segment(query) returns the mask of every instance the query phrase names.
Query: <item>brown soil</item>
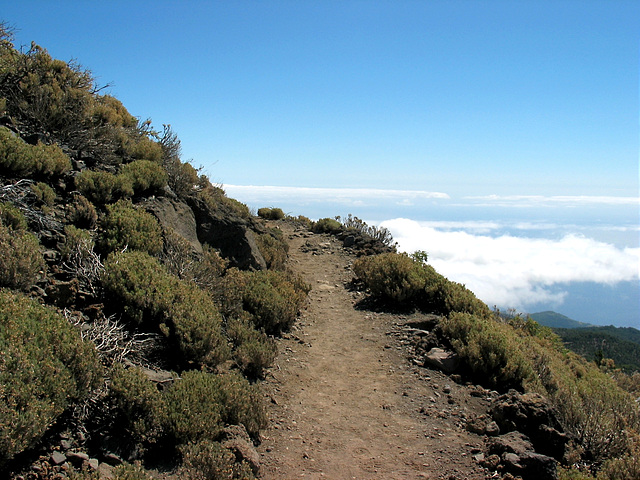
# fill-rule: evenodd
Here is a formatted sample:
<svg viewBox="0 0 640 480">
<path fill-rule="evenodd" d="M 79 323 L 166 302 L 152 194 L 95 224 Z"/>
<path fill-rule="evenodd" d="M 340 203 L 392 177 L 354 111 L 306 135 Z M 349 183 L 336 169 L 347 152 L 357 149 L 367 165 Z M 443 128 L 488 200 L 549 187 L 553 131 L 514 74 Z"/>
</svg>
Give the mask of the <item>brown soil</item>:
<svg viewBox="0 0 640 480">
<path fill-rule="evenodd" d="M 259 452 L 262 457 L 262 478 L 267 479 L 426 479 L 484 479 L 490 476 L 472 457 L 484 448 L 483 437 L 466 431 L 464 419 L 487 413 L 487 399 L 470 395 L 474 386 L 459 384 L 443 373 L 416 365 L 408 354 L 409 348 L 406 332 L 428 315 L 414 313 L 406 315 L 376 312 L 356 307 L 365 295 L 349 288 L 354 275 L 350 267 L 355 257 L 343 248 L 341 242 L 331 236 L 314 234 L 278 223 L 290 240 L 289 267 L 303 276 L 312 287 L 307 308 L 292 331 L 279 344 L 279 355 L 263 386 L 268 399 L 271 425 L 264 433 Z"/>
</svg>

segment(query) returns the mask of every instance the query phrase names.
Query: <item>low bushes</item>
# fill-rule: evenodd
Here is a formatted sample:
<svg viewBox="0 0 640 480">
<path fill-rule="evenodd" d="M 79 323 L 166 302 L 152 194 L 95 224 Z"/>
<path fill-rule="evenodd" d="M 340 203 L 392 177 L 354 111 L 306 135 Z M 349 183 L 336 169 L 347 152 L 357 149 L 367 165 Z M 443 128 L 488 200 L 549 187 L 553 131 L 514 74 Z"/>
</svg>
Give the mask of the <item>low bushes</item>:
<svg viewBox="0 0 640 480">
<path fill-rule="evenodd" d="M 280 208 L 272 208 L 264 207 L 258 209 L 258 216 L 265 219 L 270 220 L 281 220 L 285 218 L 285 212 Z"/>
<path fill-rule="evenodd" d="M 100 223 L 100 233 L 97 243 L 98 248 L 105 253 L 126 249 L 143 251 L 153 255 L 159 254 L 163 249 L 162 229 L 154 216 L 136 207 L 130 201 L 122 200 L 107 206 L 107 214 Z"/>
<path fill-rule="evenodd" d="M 313 223 L 312 227 L 312 231 L 316 233 L 337 233 L 342 231 L 343 227 L 341 223 L 337 220 L 329 218 L 323 218 Z"/>
<path fill-rule="evenodd" d="M 269 367 L 275 359 L 277 352 L 277 348 L 275 343 L 272 339 L 262 332 L 256 330 L 252 322 L 246 318 L 235 318 L 227 321 L 226 331 L 234 347 L 233 352 L 233 358 L 240 369 L 249 377 L 261 377 L 265 369 Z"/>
<path fill-rule="evenodd" d="M 415 261 L 406 254 L 387 253 L 374 256 L 361 257 L 354 262 L 353 271 L 366 285 L 374 295 L 390 300 L 397 303 L 413 300 L 424 291 L 427 277 L 426 271 L 422 264 Z"/>
<path fill-rule="evenodd" d="M 207 440 L 214 441 L 219 439 L 226 424 L 244 425 L 249 435 L 257 435 L 260 429 L 265 428 L 267 420 L 258 390 L 239 374 L 235 373 L 216 375 L 194 370 L 183 373 L 181 380 L 175 382 L 164 394 L 167 407 L 169 429 L 178 444 Z"/>
<path fill-rule="evenodd" d="M 166 421 L 166 408 L 160 393 L 154 384 L 148 380 L 141 370 L 135 367 L 125 369 L 121 363 L 115 363 L 110 372 L 111 380 L 107 402 L 111 406 L 112 418 L 112 433 L 130 444 L 128 448 L 133 449 L 140 445 L 147 446 L 155 443 L 163 432 Z"/>
<path fill-rule="evenodd" d="M 99 205 L 103 205 L 123 198 L 127 198 L 133 195 L 133 188 L 129 178 L 104 171 L 99 171 L 85 170 L 75 178 L 76 187 L 82 194 L 93 202 Z"/>
<path fill-rule="evenodd" d="M 261 253 L 269 269 L 276 270 L 284 270 L 287 258 L 289 248 L 288 244 L 284 239 L 280 230 L 274 229 L 270 231 L 270 232 L 256 236 L 256 242 Z"/>
<path fill-rule="evenodd" d="M 248 273 L 246 286 L 243 297 L 244 308 L 254 316 L 257 327 L 269 334 L 277 334 L 290 328 L 294 322 L 298 312 L 304 301 L 309 290 L 309 286 L 300 279 L 288 273 L 268 270 Z"/>
<path fill-rule="evenodd" d="M 180 470 L 180 478 L 185 478 L 189 480 L 207 480 L 211 479 L 222 480 L 230 480 L 235 479 L 250 480 L 255 478 L 249 466 L 246 462 L 236 463 L 236 459 L 232 451 L 222 446 L 220 443 L 207 440 L 202 440 L 195 443 L 190 443 L 182 448 L 183 464 Z"/>
<path fill-rule="evenodd" d="M 361 279 L 374 295 L 392 303 L 413 305 L 423 310 L 447 315 L 453 312 L 464 312 L 485 317 L 491 317 L 491 310 L 469 290 L 461 284 L 451 281 L 436 272 L 434 268 L 425 262 L 426 256 L 422 251 L 411 256 L 403 253 L 385 253 L 373 256 L 361 257 L 354 262 L 353 269 L 357 277 Z"/>
<path fill-rule="evenodd" d="M 178 360 L 214 367 L 227 359 L 229 352 L 221 327 L 222 320 L 218 309 L 210 296 L 192 284 L 181 280 L 172 275 L 155 259 L 143 252 L 132 251 L 113 254 L 107 259 L 102 280 L 105 290 L 123 310 L 131 321 L 154 331 L 159 331 L 175 344 L 180 354 Z"/>
<path fill-rule="evenodd" d="M 41 272 L 45 270 L 46 266 L 44 258 L 38 239 L 31 233 L 22 228 L 26 223 L 20 215 L 16 215 L 13 210 L 5 209 L 3 217 L 7 218 L 6 222 L 19 228 L 8 227 L 3 224 L 5 220 L 0 220 L 0 287 L 8 287 L 23 290 L 29 289 L 37 280 Z"/>
<path fill-rule="evenodd" d="M 123 166 L 121 170 L 121 175 L 128 179 L 132 187 L 135 194 L 140 195 L 153 193 L 159 191 L 168 184 L 168 176 L 166 171 L 159 163 L 149 160 L 137 160 Z"/>
<path fill-rule="evenodd" d="M 502 324 L 491 319 L 461 312 L 454 312 L 442 319 L 440 325 L 444 336 L 448 338 L 454 349 L 474 375 L 485 383 L 502 389 L 515 388 L 522 390 L 525 384 L 534 379 L 534 372 L 532 367 L 524 356 L 522 344 L 519 338 L 508 325 Z"/>
<path fill-rule="evenodd" d="M 0 289 L 0 465 L 35 443 L 62 412 L 75 400 L 83 398 L 97 383 L 102 376 L 94 346 L 82 341 L 79 332 L 51 308 L 43 306 L 21 294 Z"/>
<path fill-rule="evenodd" d="M 46 145 L 42 144 L 34 145 L 29 145 L 15 135 L 5 127 L 0 127 L 0 167 L 3 171 L 19 177 L 28 177 L 45 178 L 62 175 L 71 169 L 71 161 L 58 145 Z"/>
</svg>

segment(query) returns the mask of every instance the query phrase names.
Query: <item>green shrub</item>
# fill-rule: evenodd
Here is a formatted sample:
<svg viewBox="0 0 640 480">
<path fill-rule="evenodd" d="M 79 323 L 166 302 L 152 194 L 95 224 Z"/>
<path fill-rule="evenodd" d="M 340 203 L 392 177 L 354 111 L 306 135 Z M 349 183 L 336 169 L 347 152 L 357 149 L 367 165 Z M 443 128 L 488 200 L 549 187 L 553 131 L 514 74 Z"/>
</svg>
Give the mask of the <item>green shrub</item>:
<svg viewBox="0 0 640 480">
<path fill-rule="evenodd" d="M 211 367 L 215 367 L 228 359 L 230 355 L 229 347 L 222 331 L 222 318 L 217 307 L 211 298 L 206 292 L 187 282 L 181 281 L 175 287 L 171 304 L 168 310 L 169 319 L 168 326 L 169 336 L 174 338 L 183 357 L 188 361 Z"/>
<path fill-rule="evenodd" d="M 99 205 L 103 205 L 133 195 L 133 188 L 129 177 L 121 175 L 117 175 L 104 171 L 99 171 L 85 170 L 75 178 L 76 186 L 79 191 L 93 202 Z"/>
<path fill-rule="evenodd" d="M 556 377 L 557 389 L 550 395 L 558 411 L 561 421 L 566 431 L 573 435 L 584 452 L 583 456 L 588 460 L 598 464 L 608 459 L 622 457 L 629 453 L 629 437 L 631 433 L 640 431 L 640 413 L 634 398 L 626 392 L 618 388 L 610 376 L 601 371 L 595 365 L 567 352 L 563 365 L 552 369 Z"/>
<path fill-rule="evenodd" d="M 44 178 L 61 175 L 71 170 L 71 162 L 58 145 L 29 145 L 15 135 L 5 127 L 0 127 L 0 168 L 7 173 L 22 177 L 40 177 Z"/>
<path fill-rule="evenodd" d="M 356 260 L 353 265 L 353 271 L 375 295 L 399 303 L 413 300 L 423 292 L 426 283 L 427 273 L 420 262 L 417 262 L 405 254 L 387 253 L 374 256 L 362 257 Z"/>
<path fill-rule="evenodd" d="M 440 323 L 441 329 L 465 364 L 473 373 L 477 379 L 494 387 L 498 387 L 502 389 L 515 388 L 522 390 L 525 384 L 533 380 L 535 376 L 532 367 L 525 357 L 522 342 L 509 326 L 488 318 L 476 316 L 468 313 L 454 312 L 448 317 L 442 319 Z"/>
<path fill-rule="evenodd" d="M 67 215 L 68 220 L 76 226 L 80 228 L 93 229 L 96 225 L 98 216 L 94 206 L 84 195 L 76 195 L 68 208 Z"/>
<path fill-rule="evenodd" d="M 245 463 L 236 463 L 236 457 L 230 450 L 224 447 L 219 442 L 212 442 L 208 440 L 203 440 L 196 443 L 190 443 L 182 448 L 183 463 L 179 473 L 181 478 L 185 478 L 189 480 L 230 480 L 234 479 L 251 480 L 255 478 L 249 466 Z"/>
<path fill-rule="evenodd" d="M 131 251 L 110 255 L 105 264 L 105 271 L 103 275 L 103 284 L 108 295 L 118 303 L 128 318 L 139 325 L 146 325 L 150 329 L 159 331 L 177 346 L 181 361 L 214 367 L 229 358 L 229 349 L 222 332 L 220 313 L 210 296 L 192 284 L 178 279 L 170 274 L 157 260 L 142 252 Z"/>
<path fill-rule="evenodd" d="M 131 464 L 125 463 L 120 465 L 115 468 L 113 473 L 114 475 L 113 480 L 154 480 L 154 477 L 149 474 L 140 464 Z"/>
<path fill-rule="evenodd" d="M 109 95 L 95 96 L 95 101 L 92 105 L 92 110 L 90 113 L 94 126 L 99 128 L 104 126 L 121 127 L 131 129 L 137 127 L 137 119 L 131 115 L 120 101 L 114 97 Z"/>
<path fill-rule="evenodd" d="M 153 215 L 135 207 L 130 201 L 122 200 L 107 206 L 107 214 L 101 222 L 101 232 L 97 243 L 101 251 L 108 253 L 118 250 L 128 249 L 144 251 L 152 255 L 159 254 L 162 250 L 163 244 L 162 231 L 158 221 Z"/>
<path fill-rule="evenodd" d="M 638 438 L 635 438 L 629 453 L 619 457 L 607 460 L 603 465 L 597 476 L 597 480 L 636 480 L 640 479 L 640 447 Z"/>
<path fill-rule="evenodd" d="M 224 275 L 216 282 L 215 289 L 210 291 L 223 316 L 228 318 L 241 315 L 243 311 L 243 301 L 247 287 L 249 273 L 245 273 L 234 267 L 227 270 Z"/>
<path fill-rule="evenodd" d="M 41 305 L 21 294 L 0 290 L 0 464 L 33 445 L 64 410 L 74 401 L 83 398 L 101 380 L 101 372 L 94 346 L 82 341 L 78 331 L 52 309 Z"/>
<path fill-rule="evenodd" d="M 271 366 L 277 354 L 277 348 L 275 342 L 262 332 L 256 330 L 252 323 L 247 318 L 235 318 L 227 321 L 227 333 L 234 347 L 233 353 L 233 357 L 236 363 L 247 376 L 254 377 L 261 377 L 265 369 Z"/>
<path fill-rule="evenodd" d="M 159 191 L 167 185 L 168 177 L 166 172 L 162 166 L 156 162 L 149 160 L 137 160 L 122 166 L 121 174 L 128 179 L 131 184 L 134 191 L 138 195 L 155 193 Z"/>
<path fill-rule="evenodd" d="M 42 205 L 50 207 L 54 205 L 56 194 L 54 190 L 46 183 L 39 182 L 31 186 L 31 188 L 37 199 Z"/>
<path fill-rule="evenodd" d="M 114 415 L 112 419 L 114 431 L 113 433 L 124 441 L 131 442 L 130 449 L 155 443 L 161 434 L 166 421 L 166 409 L 162 397 L 156 386 L 148 379 L 138 367 L 125 368 L 121 363 L 115 363 L 110 372 L 111 382 L 109 388 L 108 401 L 112 406 Z"/>
<path fill-rule="evenodd" d="M 342 231 L 343 227 L 341 223 L 337 220 L 329 218 L 323 218 L 314 223 L 312 229 L 316 233 L 337 233 Z"/>
<path fill-rule="evenodd" d="M 113 302 L 121 307 L 123 312 L 128 319 L 139 325 L 149 323 L 157 325 L 163 318 L 163 314 L 169 310 L 177 283 L 177 279 L 168 273 L 164 267 L 155 259 L 144 252 L 136 251 L 128 251 L 110 255 L 105 262 L 102 282 L 106 292 Z"/>
<path fill-rule="evenodd" d="M 144 134 L 138 138 L 129 142 L 126 148 L 126 153 L 134 160 L 144 160 L 153 162 L 158 164 L 162 163 L 163 157 L 163 151 L 161 145 Z"/>
<path fill-rule="evenodd" d="M 10 202 L 2 202 L 0 205 L 0 224 L 14 231 L 27 230 L 28 226 L 27 221 L 21 210 Z"/>
<path fill-rule="evenodd" d="M 244 425 L 249 435 L 257 435 L 260 429 L 265 428 L 267 423 L 265 411 L 258 390 L 239 374 L 235 373 L 216 375 L 194 370 L 183 373 L 181 380 L 175 382 L 164 394 L 167 407 L 169 428 L 179 445 L 204 440 L 218 440 L 226 424 Z"/>
<path fill-rule="evenodd" d="M 287 258 L 289 247 L 284 239 L 281 230 L 274 229 L 269 233 L 261 234 L 256 237 L 256 243 L 269 269 L 276 270 L 284 270 Z"/>
<path fill-rule="evenodd" d="M 461 312 L 488 318 L 492 316 L 491 311 L 486 304 L 477 298 L 474 293 L 461 284 L 453 282 L 438 274 L 434 271 L 429 273 L 425 288 L 425 295 L 423 303 L 438 312 L 444 315 L 448 315 L 453 312 Z M 425 270 L 431 268 L 430 266 L 424 266 Z"/>
<path fill-rule="evenodd" d="M 251 272 L 247 277 L 247 282 L 243 297 L 243 303 L 246 310 L 253 314 L 256 320 L 256 326 L 269 334 L 278 334 L 292 326 L 310 288 L 300 280 L 288 273 L 268 270 L 264 271 Z"/>
<path fill-rule="evenodd" d="M 45 271 L 46 265 L 40 245 L 36 237 L 27 231 L 10 229 L 0 224 L 0 287 L 7 287 L 24 290 L 29 289 L 37 280 L 41 272 Z"/>
<path fill-rule="evenodd" d="M 236 200 L 228 197 L 222 188 L 212 185 L 209 181 L 206 176 L 201 176 L 199 186 L 198 195 L 205 203 L 211 212 L 220 212 L 221 214 L 236 215 L 245 219 L 250 219 L 252 216 L 247 205 Z"/>
<path fill-rule="evenodd" d="M 258 216 L 265 219 L 270 220 L 281 220 L 285 218 L 284 211 L 280 208 L 272 208 L 264 207 L 258 209 Z"/>
<path fill-rule="evenodd" d="M 188 163 L 183 163 L 177 158 L 171 158 L 165 162 L 165 166 L 168 176 L 168 183 L 170 187 L 179 197 L 183 198 L 194 193 L 195 189 L 199 182 L 199 177 L 198 170 Z"/>
</svg>

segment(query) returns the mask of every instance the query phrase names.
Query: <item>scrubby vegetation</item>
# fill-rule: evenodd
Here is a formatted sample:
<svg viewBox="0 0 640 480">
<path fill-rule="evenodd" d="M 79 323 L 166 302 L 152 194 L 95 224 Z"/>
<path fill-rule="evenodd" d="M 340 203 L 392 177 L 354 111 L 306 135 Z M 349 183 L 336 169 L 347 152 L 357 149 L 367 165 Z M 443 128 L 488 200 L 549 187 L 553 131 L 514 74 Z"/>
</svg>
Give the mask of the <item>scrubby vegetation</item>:
<svg viewBox="0 0 640 480">
<path fill-rule="evenodd" d="M 551 401 L 565 430 L 575 440 L 566 462 L 583 462 L 600 471 L 598 478 L 638 478 L 637 463 L 634 459 L 640 431 L 640 411 L 633 395 L 635 382 L 621 371 L 611 371 L 613 362 L 590 362 L 565 348 L 560 338 L 549 329 L 519 315 L 503 316 L 491 311 L 466 288 L 439 275 L 426 263 L 427 255 L 418 251 L 414 256 L 392 253 L 358 259 L 354 264 L 354 272 L 374 296 L 392 305 L 403 305 L 442 315 L 437 331 L 441 343 L 454 350 L 463 362 L 463 371 L 476 382 L 502 390 L 514 388 L 520 391 L 541 393 Z M 592 478 L 569 468 L 562 473 L 569 478 Z"/>
<path fill-rule="evenodd" d="M 28 49 L 15 49 L 9 27 L 0 25 L 0 477 L 18 472 L 46 450 L 80 449 L 97 458 L 114 456 L 126 462 L 112 472 L 115 479 L 152 479 L 145 466 L 153 464 L 180 474 L 184 478 L 254 478 L 251 468 L 222 444 L 235 430 L 255 440 L 267 423 L 258 381 L 276 358 L 275 336 L 292 326 L 309 288 L 286 269 L 287 245 L 278 230 L 268 230 L 246 205 L 227 197 L 223 189 L 180 158 L 180 140 L 167 124 L 157 132 L 150 121 L 134 118 L 118 99 L 102 92 L 89 71 L 76 64 L 56 60 L 35 43 Z M 185 222 L 184 215 L 216 223 L 215 235 L 204 234 L 199 224 Z M 65 466 L 68 478 L 98 478 L 97 472 L 75 470 Z M 254 259 L 244 264 L 268 266 L 268 271 L 241 270 L 243 255 Z M 230 243 L 225 236 L 236 235 L 245 239 L 244 247 L 226 252 L 225 245 L 237 245 L 235 236 Z M 283 219 L 281 209 L 271 209 L 268 218 Z M 54 443 L 62 431 L 67 447 Z"/>
</svg>

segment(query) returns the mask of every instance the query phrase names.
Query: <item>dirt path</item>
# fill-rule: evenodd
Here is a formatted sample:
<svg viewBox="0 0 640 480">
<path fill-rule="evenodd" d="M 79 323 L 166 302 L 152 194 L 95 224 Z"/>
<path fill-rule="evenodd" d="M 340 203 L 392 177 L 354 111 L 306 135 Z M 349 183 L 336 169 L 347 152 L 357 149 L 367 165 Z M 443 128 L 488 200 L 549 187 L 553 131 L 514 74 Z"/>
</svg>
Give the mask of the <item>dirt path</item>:
<svg viewBox="0 0 640 480">
<path fill-rule="evenodd" d="M 262 479 L 422 479 L 426 478 L 485 479 L 485 473 L 472 458 L 472 454 L 482 448 L 482 438 L 462 429 L 462 418 L 472 412 L 480 412 L 486 407 L 481 400 L 471 397 L 464 386 L 457 385 L 441 373 L 410 365 L 399 331 L 416 318 L 370 312 L 353 308 L 360 296 L 346 288 L 353 277 L 350 267 L 354 257 L 346 253 L 338 241 L 330 236 L 310 234 L 287 225 L 280 225 L 290 240 L 290 267 L 311 284 L 310 303 L 296 327 L 280 344 L 280 354 L 265 383 L 270 401 L 271 427 L 265 432 L 259 451 L 263 458 Z"/>
</svg>

